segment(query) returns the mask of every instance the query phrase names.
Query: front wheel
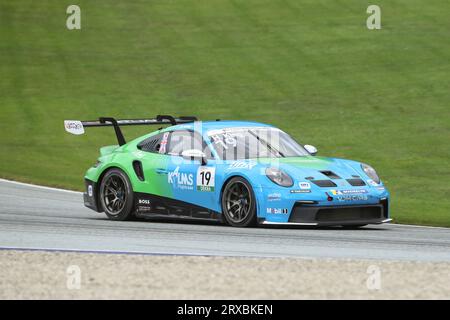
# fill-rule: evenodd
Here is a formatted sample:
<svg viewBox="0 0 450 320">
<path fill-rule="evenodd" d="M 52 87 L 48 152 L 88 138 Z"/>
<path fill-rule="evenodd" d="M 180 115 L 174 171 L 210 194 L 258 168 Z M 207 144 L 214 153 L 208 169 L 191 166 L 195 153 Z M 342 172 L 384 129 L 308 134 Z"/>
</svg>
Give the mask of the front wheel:
<svg viewBox="0 0 450 320">
<path fill-rule="evenodd" d="M 256 200 L 251 185 L 244 179 L 240 177 L 235 177 L 230 180 L 225 187 L 222 194 L 222 210 L 225 218 L 229 225 L 236 227 L 245 227 L 256 224 Z"/>
<path fill-rule="evenodd" d="M 122 170 L 116 169 L 112 169 L 104 176 L 100 185 L 100 200 L 101 206 L 109 219 L 121 221 L 132 219 L 133 199 L 133 193 L 130 181 L 127 176 Z"/>
</svg>

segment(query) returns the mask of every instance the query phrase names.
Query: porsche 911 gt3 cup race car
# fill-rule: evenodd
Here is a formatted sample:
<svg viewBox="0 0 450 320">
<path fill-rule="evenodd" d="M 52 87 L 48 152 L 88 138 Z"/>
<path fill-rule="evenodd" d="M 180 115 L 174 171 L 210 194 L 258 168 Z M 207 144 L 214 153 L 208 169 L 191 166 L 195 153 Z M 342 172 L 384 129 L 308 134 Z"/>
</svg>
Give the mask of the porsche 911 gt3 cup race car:
<svg viewBox="0 0 450 320">
<path fill-rule="evenodd" d="M 171 218 L 213 220 L 225 222 L 232 226 L 239 227 L 261 224 L 285 224 L 289 225 L 358 227 L 368 224 L 378 224 L 390 221 L 389 210 L 389 194 L 374 169 L 369 165 L 349 160 L 316 156 L 317 150 L 312 146 L 299 144 L 283 131 L 267 124 L 242 121 L 199 121 L 194 117 L 178 117 L 160 115 L 153 119 L 119 120 L 112 118 L 101 118 L 97 121 L 65 121 L 65 130 L 73 134 L 83 134 L 87 127 L 113 127 L 118 140 L 118 145 L 102 147 L 97 163 L 85 174 L 86 191 L 83 198 L 86 206 L 98 212 L 104 212 L 111 220 L 126 220 L 133 217 L 146 218 Z M 126 143 L 120 127 L 131 125 L 170 125 Z"/>
</svg>

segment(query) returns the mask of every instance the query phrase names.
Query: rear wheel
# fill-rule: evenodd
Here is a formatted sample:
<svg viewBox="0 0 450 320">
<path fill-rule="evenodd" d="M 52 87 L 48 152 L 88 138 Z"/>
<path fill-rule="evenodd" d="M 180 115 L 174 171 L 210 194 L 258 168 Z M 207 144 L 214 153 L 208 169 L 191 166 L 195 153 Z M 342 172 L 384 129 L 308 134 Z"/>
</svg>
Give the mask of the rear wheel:
<svg viewBox="0 0 450 320">
<path fill-rule="evenodd" d="M 229 225 L 236 227 L 245 227 L 256 224 L 256 200 L 251 185 L 244 179 L 240 177 L 235 177 L 230 180 L 225 187 L 222 194 L 222 210 L 225 218 Z"/>
<path fill-rule="evenodd" d="M 109 219 L 121 221 L 132 219 L 133 199 L 133 193 L 130 181 L 127 176 L 122 170 L 116 169 L 112 169 L 106 173 L 101 182 L 99 196 L 101 205 L 104 212 L 105 212 Z"/>
</svg>

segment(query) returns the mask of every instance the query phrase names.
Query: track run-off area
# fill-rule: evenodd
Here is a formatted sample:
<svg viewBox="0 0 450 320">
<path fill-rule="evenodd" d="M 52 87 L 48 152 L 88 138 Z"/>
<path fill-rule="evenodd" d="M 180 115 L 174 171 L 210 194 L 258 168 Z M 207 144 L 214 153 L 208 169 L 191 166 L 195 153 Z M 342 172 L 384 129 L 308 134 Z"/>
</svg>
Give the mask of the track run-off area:
<svg viewBox="0 0 450 320">
<path fill-rule="evenodd" d="M 450 261 L 450 229 L 389 224 L 368 226 L 357 230 L 347 230 L 340 228 L 283 228 L 279 227 L 235 228 L 222 225 L 199 223 L 182 223 L 170 221 L 143 221 L 121 222 L 108 220 L 104 214 L 96 213 L 84 207 L 81 193 L 29 185 L 0 180 L 0 249 L 30 249 L 45 250 L 142 254 L 157 255 L 176 255 L 254 257 L 288 257 L 366 259 L 446 262 Z"/>
</svg>

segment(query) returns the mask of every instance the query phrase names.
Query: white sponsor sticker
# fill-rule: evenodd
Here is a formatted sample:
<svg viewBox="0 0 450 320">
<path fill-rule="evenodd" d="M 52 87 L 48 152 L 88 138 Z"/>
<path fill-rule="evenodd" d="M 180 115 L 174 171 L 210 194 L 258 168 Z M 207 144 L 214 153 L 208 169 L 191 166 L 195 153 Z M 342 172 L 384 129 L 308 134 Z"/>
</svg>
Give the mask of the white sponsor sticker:
<svg viewBox="0 0 450 320">
<path fill-rule="evenodd" d="M 309 182 L 299 182 L 299 185 L 300 189 L 305 190 L 307 190 L 311 188 L 311 186 Z"/>
<path fill-rule="evenodd" d="M 76 135 L 81 135 L 85 133 L 83 125 L 81 121 L 69 120 L 65 120 L 64 122 L 65 130 L 70 133 Z"/>
<path fill-rule="evenodd" d="M 213 192 L 215 188 L 215 167 L 210 167 L 202 166 L 198 168 L 197 173 L 197 191 L 209 192 Z"/>
<path fill-rule="evenodd" d="M 270 214 L 288 214 L 288 212 L 289 212 L 287 208 L 267 208 L 266 212 Z"/>
<path fill-rule="evenodd" d="M 290 190 L 290 193 L 296 194 L 305 193 L 311 193 L 311 190 Z"/>
<path fill-rule="evenodd" d="M 93 187 L 94 186 L 90 185 L 88 187 L 88 193 L 89 197 L 92 197 L 93 195 Z"/>
</svg>

